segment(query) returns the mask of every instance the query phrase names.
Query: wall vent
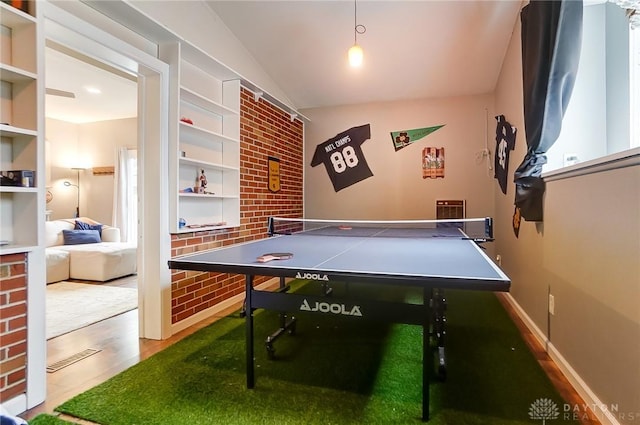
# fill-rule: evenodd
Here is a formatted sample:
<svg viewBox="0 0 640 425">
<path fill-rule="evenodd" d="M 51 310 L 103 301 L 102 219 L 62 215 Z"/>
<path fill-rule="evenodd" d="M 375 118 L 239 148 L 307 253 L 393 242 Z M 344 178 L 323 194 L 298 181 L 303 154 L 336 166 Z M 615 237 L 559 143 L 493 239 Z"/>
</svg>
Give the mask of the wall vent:
<svg viewBox="0 0 640 425">
<path fill-rule="evenodd" d="M 466 218 L 466 209 L 465 200 L 436 200 L 436 219 L 462 219 Z"/>
</svg>

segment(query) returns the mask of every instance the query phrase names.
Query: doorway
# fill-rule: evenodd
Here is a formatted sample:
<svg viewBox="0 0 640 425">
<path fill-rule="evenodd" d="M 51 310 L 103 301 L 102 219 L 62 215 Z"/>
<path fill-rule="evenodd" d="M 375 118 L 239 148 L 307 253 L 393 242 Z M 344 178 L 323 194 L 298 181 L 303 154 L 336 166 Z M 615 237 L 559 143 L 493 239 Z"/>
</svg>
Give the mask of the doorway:
<svg viewBox="0 0 640 425">
<path fill-rule="evenodd" d="M 137 105 L 137 177 L 138 197 L 137 256 L 139 336 L 143 338 L 162 339 L 170 336 L 170 274 L 167 265 L 170 255 L 170 239 L 168 221 L 168 173 L 164 164 L 168 164 L 168 92 L 169 66 L 155 57 L 125 42 L 120 38 L 91 25 L 75 10 L 73 15 L 45 1 L 44 24 L 44 33 L 46 40 L 119 72 L 134 76 L 137 81 L 138 100 Z"/>
</svg>

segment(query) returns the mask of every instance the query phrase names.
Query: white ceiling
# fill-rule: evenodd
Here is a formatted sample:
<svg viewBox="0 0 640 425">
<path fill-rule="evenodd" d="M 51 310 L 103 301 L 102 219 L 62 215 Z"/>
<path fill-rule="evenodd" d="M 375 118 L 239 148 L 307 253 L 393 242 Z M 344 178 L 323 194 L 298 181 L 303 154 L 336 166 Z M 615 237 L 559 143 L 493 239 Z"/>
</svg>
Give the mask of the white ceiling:
<svg viewBox="0 0 640 425">
<path fill-rule="evenodd" d="M 366 32 L 357 38 L 364 51 L 366 61 L 361 69 L 351 69 L 347 64 L 347 52 L 354 40 L 354 1 L 214 1 L 206 1 L 299 109 L 378 101 L 478 94 L 493 91 L 512 32 L 521 7 L 521 0 L 429 1 L 357 1 L 357 23 L 366 26 Z"/>
<path fill-rule="evenodd" d="M 522 4 L 520 0 L 457 0 L 439 1 L 361 0 L 357 2 L 357 21 L 366 27 L 366 32 L 357 38 L 364 51 L 365 61 L 361 69 L 351 69 L 347 64 L 347 51 L 354 41 L 354 2 L 338 0 L 312 1 L 307 0 L 287 1 L 226 1 L 208 0 L 210 6 L 298 109 L 370 102 L 479 94 L 493 91 L 511 35 Z M 47 95 L 46 115 L 67 121 L 82 122 L 135 115 L 136 95 L 135 82 L 107 73 L 99 73 L 97 66 L 70 62 L 66 55 L 47 49 L 46 68 L 46 87 L 75 92 L 76 100 Z M 88 95 L 82 87 L 88 84 L 102 85 L 102 95 L 98 98 Z M 100 115 L 99 109 L 108 111 L 108 115 Z"/>
<path fill-rule="evenodd" d="M 45 98 L 45 113 L 46 117 L 77 124 L 84 123 L 133 117 L 137 116 L 137 85 L 136 78 L 102 64 L 80 56 L 63 48 L 54 45 L 55 48 L 45 47 L 45 84 L 46 88 L 73 94 L 75 98 L 58 95 L 47 94 Z M 90 93 L 87 88 L 98 88 L 102 93 Z"/>
</svg>

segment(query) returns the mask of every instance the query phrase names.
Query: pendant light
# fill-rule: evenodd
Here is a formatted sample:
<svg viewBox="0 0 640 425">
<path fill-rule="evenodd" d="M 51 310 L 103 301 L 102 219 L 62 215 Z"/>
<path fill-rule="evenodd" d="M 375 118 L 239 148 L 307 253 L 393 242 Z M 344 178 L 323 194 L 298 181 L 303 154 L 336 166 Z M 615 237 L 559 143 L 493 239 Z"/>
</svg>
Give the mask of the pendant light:
<svg viewBox="0 0 640 425">
<path fill-rule="evenodd" d="M 349 49 L 348 54 L 349 63 L 351 67 L 360 67 L 363 62 L 363 56 L 364 56 L 362 48 L 357 43 L 357 35 L 366 33 L 366 26 L 357 24 L 357 7 L 356 0 L 354 0 L 354 45 Z"/>
</svg>

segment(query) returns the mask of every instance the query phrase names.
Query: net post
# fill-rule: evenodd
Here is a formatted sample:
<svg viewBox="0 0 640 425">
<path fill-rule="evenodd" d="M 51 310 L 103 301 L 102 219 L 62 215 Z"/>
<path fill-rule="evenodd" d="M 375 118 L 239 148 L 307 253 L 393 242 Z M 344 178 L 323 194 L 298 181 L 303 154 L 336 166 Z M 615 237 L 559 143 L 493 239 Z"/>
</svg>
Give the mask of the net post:
<svg viewBox="0 0 640 425">
<path fill-rule="evenodd" d="M 493 239 L 493 221 L 491 217 L 486 217 L 485 220 L 485 236 L 488 238 Z"/>
<path fill-rule="evenodd" d="M 274 235 L 274 221 L 272 216 L 271 215 L 268 219 L 267 232 L 270 237 Z"/>
</svg>

